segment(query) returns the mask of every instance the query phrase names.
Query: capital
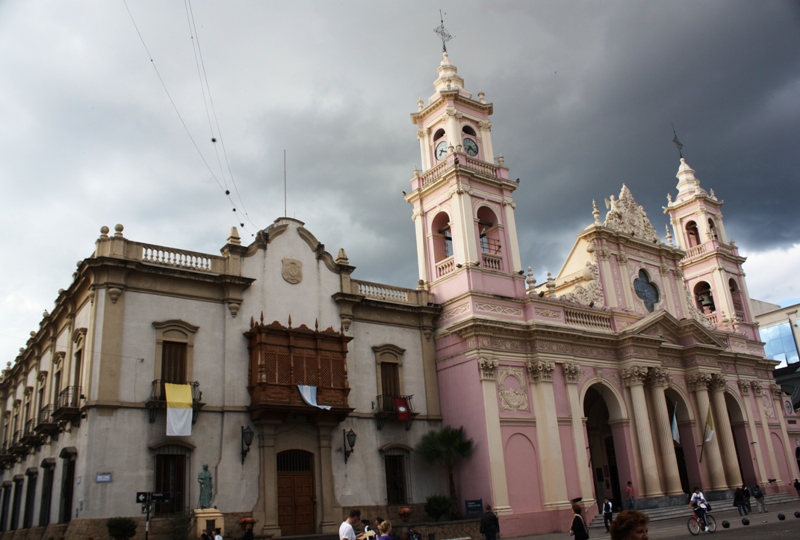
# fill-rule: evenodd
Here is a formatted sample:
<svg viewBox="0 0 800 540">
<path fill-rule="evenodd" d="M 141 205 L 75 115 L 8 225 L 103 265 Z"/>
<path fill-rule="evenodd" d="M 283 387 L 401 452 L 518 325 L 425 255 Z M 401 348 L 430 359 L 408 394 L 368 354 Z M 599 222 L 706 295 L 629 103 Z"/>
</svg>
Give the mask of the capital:
<svg viewBox="0 0 800 540">
<path fill-rule="evenodd" d="M 750 385 L 750 381 L 743 380 L 739 380 L 738 385 L 743 396 L 744 395 L 749 395 Z"/>
<path fill-rule="evenodd" d="M 526 364 L 531 378 L 534 382 L 547 381 L 552 381 L 552 374 L 554 370 L 554 362 L 539 361 L 533 362 L 530 361 Z"/>
<path fill-rule="evenodd" d="M 567 362 L 563 364 L 565 376 L 567 383 L 577 383 L 580 378 L 580 367 L 573 362 Z"/>
<path fill-rule="evenodd" d="M 480 371 L 481 379 L 484 380 L 494 380 L 496 375 L 496 371 L 499 363 L 496 359 L 481 357 L 478 360 L 478 366 Z"/>
<path fill-rule="evenodd" d="M 628 368 L 624 368 L 622 371 L 622 377 L 626 387 L 639 386 L 643 385 L 648 373 L 647 374 L 648 367 L 635 365 Z"/>
<path fill-rule="evenodd" d="M 727 376 L 720 374 L 713 374 L 711 377 L 710 385 L 709 387 L 712 391 L 717 392 L 723 392 L 727 387 Z"/>
<path fill-rule="evenodd" d="M 761 381 L 756 380 L 752 380 L 751 382 L 750 380 L 751 388 L 753 389 L 754 395 L 759 397 L 763 395 L 763 389 Z"/>
<path fill-rule="evenodd" d="M 646 379 L 646 383 L 648 387 L 662 387 L 667 385 L 668 376 L 666 372 L 663 368 L 659 367 L 650 367 L 647 373 Z"/>
<path fill-rule="evenodd" d="M 687 378 L 691 389 L 696 392 L 703 390 L 707 390 L 711 382 L 712 375 L 708 373 L 699 372 L 691 375 Z"/>
<path fill-rule="evenodd" d="M 783 392 L 780 386 L 777 384 L 773 382 L 774 383 L 770 383 L 770 387 L 769 387 L 772 394 L 775 399 L 779 399 L 783 397 Z"/>
</svg>

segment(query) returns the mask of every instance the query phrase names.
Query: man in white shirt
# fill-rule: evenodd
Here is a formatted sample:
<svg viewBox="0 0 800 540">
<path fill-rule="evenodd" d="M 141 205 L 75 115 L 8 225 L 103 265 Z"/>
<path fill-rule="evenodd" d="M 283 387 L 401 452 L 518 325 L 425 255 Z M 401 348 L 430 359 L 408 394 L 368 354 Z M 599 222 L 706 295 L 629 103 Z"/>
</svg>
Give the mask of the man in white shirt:
<svg viewBox="0 0 800 540">
<path fill-rule="evenodd" d="M 355 508 L 350 511 L 349 518 L 342 523 L 339 530 L 339 540 L 356 540 L 356 535 L 352 526 L 360 520 L 361 513 L 359 509 Z"/>
<path fill-rule="evenodd" d="M 221 530 L 220 528 L 216 528 L 215 531 L 215 535 L 214 539 L 217 540 L 223 540 L 223 538 L 221 534 Z"/>
<path fill-rule="evenodd" d="M 613 508 L 611 503 L 608 498 L 604 498 L 602 510 L 603 515 L 604 519 L 604 524 L 607 532 L 610 532 L 610 525 L 613 520 Z"/>
<path fill-rule="evenodd" d="M 708 530 L 708 525 L 706 517 L 707 509 L 707 503 L 703 494 L 698 487 L 694 487 L 694 492 L 690 499 L 690 505 L 694 510 L 697 516 L 698 521 L 702 523 L 704 532 Z"/>
</svg>

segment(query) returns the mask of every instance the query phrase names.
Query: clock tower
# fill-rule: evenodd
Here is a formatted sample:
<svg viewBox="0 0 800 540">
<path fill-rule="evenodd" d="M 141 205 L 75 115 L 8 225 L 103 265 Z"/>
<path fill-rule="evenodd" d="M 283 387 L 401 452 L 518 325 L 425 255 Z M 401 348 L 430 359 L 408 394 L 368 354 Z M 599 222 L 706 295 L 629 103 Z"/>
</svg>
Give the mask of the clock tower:
<svg viewBox="0 0 800 540">
<path fill-rule="evenodd" d="M 509 180 L 503 157 L 494 153 L 489 117 L 493 112 L 493 105 L 486 102 L 483 92 L 479 92 L 476 99 L 467 90 L 455 67 L 445 51 L 434 84 L 434 92 L 427 102 L 418 100 L 418 110 L 410 116 L 417 129 L 421 155 L 422 171 L 416 170 L 411 182 L 412 190 L 405 198 L 413 207 L 417 246 L 420 282 L 434 294 L 435 301 L 439 303 L 470 292 L 485 293 L 511 298 L 523 298 L 525 294 L 515 221 L 513 194 L 519 183 Z"/>
</svg>

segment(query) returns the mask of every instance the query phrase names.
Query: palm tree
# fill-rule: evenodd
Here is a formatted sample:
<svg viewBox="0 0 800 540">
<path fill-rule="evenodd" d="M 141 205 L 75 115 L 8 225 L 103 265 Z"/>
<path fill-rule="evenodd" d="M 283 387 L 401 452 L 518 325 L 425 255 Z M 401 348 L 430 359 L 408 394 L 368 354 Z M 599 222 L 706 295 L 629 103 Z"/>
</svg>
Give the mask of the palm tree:
<svg viewBox="0 0 800 540">
<path fill-rule="evenodd" d="M 456 429 L 446 426 L 440 430 L 427 432 L 415 447 L 414 451 L 430 464 L 442 464 L 447 471 L 449 484 L 449 493 L 454 505 L 456 504 L 456 491 L 454 477 L 454 469 L 461 460 L 469 457 L 474 449 L 473 439 L 466 439 L 463 430 L 463 426 Z"/>
</svg>

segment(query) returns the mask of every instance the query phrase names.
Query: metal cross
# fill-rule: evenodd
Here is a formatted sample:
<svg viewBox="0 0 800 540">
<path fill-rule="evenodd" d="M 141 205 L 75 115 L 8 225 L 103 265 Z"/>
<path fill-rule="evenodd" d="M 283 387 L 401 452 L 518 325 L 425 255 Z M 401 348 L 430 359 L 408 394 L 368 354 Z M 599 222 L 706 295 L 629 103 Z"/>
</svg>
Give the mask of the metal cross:
<svg viewBox="0 0 800 540">
<path fill-rule="evenodd" d="M 679 151 L 679 157 L 682 158 L 682 148 L 683 146 L 679 140 L 675 131 L 674 124 L 672 124 L 674 136 L 673 142 Z"/>
<path fill-rule="evenodd" d="M 453 36 L 448 33 L 445 28 L 443 22 L 443 17 L 440 9 L 440 22 L 441 22 L 440 26 L 434 29 L 434 32 L 439 35 L 442 42 L 443 48 L 443 52 L 446 52 L 446 42 L 450 40 Z"/>
</svg>

